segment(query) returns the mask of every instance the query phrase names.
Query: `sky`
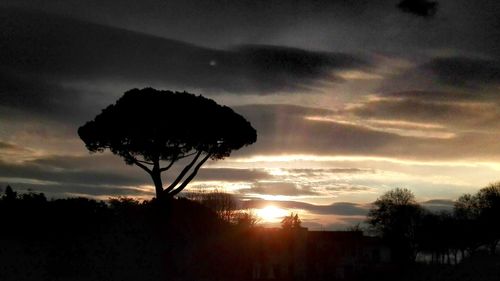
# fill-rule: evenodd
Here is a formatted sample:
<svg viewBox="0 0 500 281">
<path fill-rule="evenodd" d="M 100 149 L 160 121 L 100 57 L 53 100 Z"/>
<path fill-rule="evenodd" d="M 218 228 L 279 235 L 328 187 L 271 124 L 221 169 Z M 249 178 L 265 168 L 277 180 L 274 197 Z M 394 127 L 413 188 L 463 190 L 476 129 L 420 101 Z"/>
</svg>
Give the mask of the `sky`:
<svg viewBox="0 0 500 281">
<path fill-rule="evenodd" d="M 49 197 L 85 196 L 105 200 L 110 197 L 127 196 L 149 199 L 154 196 L 152 182 L 142 170 L 125 164 L 120 158 L 109 153 L 90 154 L 76 133 L 78 128 L 131 88 L 153 87 L 201 94 L 229 106 L 252 123 L 258 134 L 258 141 L 223 160 L 207 162 L 190 188 L 218 189 L 235 194 L 245 209 L 272 206 L 299 213 L 305 225 L 312 229 L 341 229 L 363 220 L 371 202 L 386 191 L 398 187 L 410 188 L 422 204 L 431 209 L 449 209 L 459 195 L 473 192 L 500 179 L 500 16 L 500 2 L 493 0 L 405 0 L 360 0 L 178 1 L 145 0 L 141 1 L 41 1 L 5 0 L 0 5 L 0 188 L 10 184 L 15 190 L 43 192 Z M 175 168 L 164 180 L 174 176 Z"/>
</svg>

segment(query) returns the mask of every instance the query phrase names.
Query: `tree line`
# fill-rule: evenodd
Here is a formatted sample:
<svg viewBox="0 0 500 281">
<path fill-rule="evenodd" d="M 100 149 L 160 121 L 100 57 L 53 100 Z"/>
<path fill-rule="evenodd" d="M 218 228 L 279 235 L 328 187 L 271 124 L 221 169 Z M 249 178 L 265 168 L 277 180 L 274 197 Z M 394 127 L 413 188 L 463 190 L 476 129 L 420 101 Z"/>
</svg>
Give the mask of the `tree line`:
<svg viewBox="0 0 500 281">
<path fill-rule="evenodd" d="M 481 249 L 487 249 L 491 255 L 496 255 L 497 249 L 500 239 L 500 181 L 483 188 L 473 194 L 464 194 L 455 201 L 452 211 L 431 212 L 418 204 L 413 193 L 409 189 L 399 188 L 388 191 L 377 199 L 368 213 L 367 222 L 372 233 L 380 236 L 390 245 L 395 259 L 404 262 L 414 262 L 418 256 L 426 257 L 428 262 L 443 264 L 457 264 L 460 260 L 473 255 Z"/>
<path fill-rule="evenodd" d="M 231 222 L 226 221 L 209 207 L 184 198 L 174 198 L 168 201 L 154 199 L 140 202 L 131 198 L 113 198 L 105 202 L 86 198 L 73 198 L 47 199 L 43 193 L 29 192 L 16 192 L 12 187 L 7 186 L 0 197 L 0 280 L 31 280 L 35 281 L 46 280 L 203 280 L 242 280 L 251 274 L 251 267 L 247 233 L 252 230 L 255 223 L 251 213 L 245 216 L 243 212 L 236 212 L 234 218 Z"/>
</svg>

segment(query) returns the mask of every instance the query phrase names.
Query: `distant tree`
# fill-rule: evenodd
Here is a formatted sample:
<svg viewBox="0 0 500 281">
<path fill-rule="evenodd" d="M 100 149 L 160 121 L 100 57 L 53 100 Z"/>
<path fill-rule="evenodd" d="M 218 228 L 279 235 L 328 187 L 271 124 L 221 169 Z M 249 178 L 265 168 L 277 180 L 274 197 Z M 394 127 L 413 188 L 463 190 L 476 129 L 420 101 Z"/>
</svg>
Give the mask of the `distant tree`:
<svg viewBox="0 0 500 281">
<path fill-rule="evenodd" d="M 463 249 L 467 249 L 470 254 L 482 245 L 487 245 L 491 253 L 495 255 L 497 246 L 500 241 L 500 224 L 498 223 L 500 215 L 500 181 L 479 190 L 476 194 L 466 194 L 461 196 L 456 202 L 454 208 L 454 213 L 461 226 L 461 230 L 459 234 L 461 238 L 461 245 Z"/>
<path fill-rule="evenodd" d="M 301 227 L 301 221 L 297 213 L 295 216 L 293 212 L 288 216 L 284 217 L 282 221 L 281 222 L 281 227 L 286 230 L 296 229 Z"/>
<path fill-rule="evenodd" d="M 484 240 L 489 247 L 491 254 L 495 254 L 497 246 L 500 240 L 500 182 L 497 182 L 479 190 L 477 194 L 476 193 L 478 208 L 479 206 L 479 217 L 482 228 L 481 232 L 484 236 Z"/>
<path fill-rule="evenodd" d="M 209 159 L 218 160 L 230 156 L 231 152 L 256 142 L 256 131 L 247 120 L 228 107 L 219 105 L 212 100 L 184 92 L 161 91 L 150 88 L 129 90 L 114 104 L 107 107 L 91 121 L 80 127 L 78 133 L 90 152 L 102 152 L 108 149 L 113 153 L 122 157 L 126 164 L 138 166 L 150 175 L 155 186 L 156 198 L 171 197 L 182 191 L 196 175 L 201 166 Z M 190 159 L 178 175 L 164 188 L 161 175 L 176 163 L 185 158 Z"/>
<path fill-rule="evenodd" d="M 481 237 L 482 235 L 480 229 L 481 227 L 479 219 L 480 215 L 480 209 L 477 196 L 470 194 L 464 194 L 458 198 L 454 205 L 453 213 L 457 222 L 458 230 L 456 234 L 455 234 L 458 241 L 458 246 L 463 258 L 468 253 L 469 255 L 476 251 L 476 250 L 483 242 Z"/>
<path fill-rule="evenodd" d="M 17 192 L 13 191 L 12 187 L 9 185 L 8 184 L 5 190 L 4 195 L 4 197 L 3 195 L 4 200 L 8 201 L 12 201 L 17 199 Z"/>
<path fill-rule="evenodd" d="M 368 217 L 368 222 L 372 231 L 386 240 L 391 245 L 396 258 L 402 261 L 414 261 L 417 251 L 416 236 L 423 210 L 417 203 L 414 195 L 410 190 L 402 188 L 397 188 L 387 192 L 381 196 L 373 203 L 373 207 L 369 210 Z"/>
<path fill-rule="evenodd" d="M 260 219 L 257 215 L 250 211 L 244 211 L 238 213 L 233 217 L 233 221 L 235 225 L 243 228 L 249 228 L 253 227 L 259 223 Z"/>
<path fill-rule="evenodd" d="M 420 225 L 418 229 L 417 240 L 418 248 L 419 252 L 424 252 L 431 255 L 431 262 L 445 264 L 457 263 L 458 259 L 457 255 L 460 248 L 459 242 L 460 236 L 458 225 L 455 216 L 449 212 L 443 211 L 438 213 L 426 212 L 422 216 Z"/>
<path fill-rule="evenodd" d="M 213 211 L 223 220 L 227 222 L 232 222 L 237 214 L 237 201 L 233 195 L 216 189 L 216 190 L 206 192 L 202 190 L 197 190 L 192 192 L 188 192 L 183 196 L 191 200 L 196 201 L 207 207 Z"/>
<path fill-rule="evenodd" d="M 356 223 L 356 224 L 348 226 L 346 229 L 346 231 L 353 232 L 363 232 L 363 226 L 362 228 L 361 223 Z"/>
</svg>

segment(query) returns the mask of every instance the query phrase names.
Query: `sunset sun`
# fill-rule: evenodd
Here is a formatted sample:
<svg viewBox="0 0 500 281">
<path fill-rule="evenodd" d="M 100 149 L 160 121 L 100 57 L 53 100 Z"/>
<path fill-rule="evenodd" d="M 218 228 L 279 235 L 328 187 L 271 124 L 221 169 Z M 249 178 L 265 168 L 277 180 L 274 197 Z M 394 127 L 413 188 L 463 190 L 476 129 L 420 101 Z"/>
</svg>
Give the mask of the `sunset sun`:
<svg viewBox="0 0 500 281">
<path fill-rule="evenodd" d="M 281 208 L 274 206 L 270 205 L 272 206 L 267 206 L 261 209 L 257 209 L 256 212 L 259 217 L 265 222 L 277 222 L 282 221 L 280 220 L 288 214 L 288 212 L 287 211 Z"/>
</svg>

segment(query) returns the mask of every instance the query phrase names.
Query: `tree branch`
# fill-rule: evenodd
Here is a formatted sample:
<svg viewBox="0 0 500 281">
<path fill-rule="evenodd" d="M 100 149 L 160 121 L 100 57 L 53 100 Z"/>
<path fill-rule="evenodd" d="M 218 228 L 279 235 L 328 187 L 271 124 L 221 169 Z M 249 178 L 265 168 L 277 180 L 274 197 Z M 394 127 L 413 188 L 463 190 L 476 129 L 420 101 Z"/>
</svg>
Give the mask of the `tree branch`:
<svg viewBox="0 0 500 281">
<path fill-rule="evenodd" d="M 213 154 L 209 152 L 195 167 L 193 171 L 184 181 L 179 187 L 172 191 L 170 193 L 171 196 L 174 196 L 181 192 L 189 183 L 196 175 L 200 168 L 212 155 Z"/>
<path fill-rule="evenodd" d="M 160 172 L 163 172 L 167 170 L 172 167 L 173 164 L 178 160 L 194 155 L 198 153 L 198 151 L 196 151 L 194 152 L 180 156 L 177 156 L 171 160 L 171 161 L 166 167 L 160 168 Z"/>
<path fill-rule="evenodd" d="M 185 167 L 171 185 L 164 190 L 165 193 L 169 193 L 172 189 L 173 190 L 186 174 L 192 167 L 195 164 L 202 152 L 201 150 L 199 151 L 198 151 L 196 155 L 191 162 L 187 165 Z"/>
<path fill-rule="evenodd" d="M 152 170 L 140 162 L 144 162 L 146 161 L 141 161 L 137 159 L 133 156 L 130 154 L 128 154 L 128 158 L 136 165 L 141 168 L 149 174 L 153 173 L 152 172 Z"/>
<path fill-rule="evenodd" d="M 180 159 L 188 157 L 196 154 L 197 153 L 199 152 L 197 151 L 195 151 L 195 152 L 183 155 L 183 156 L 176 158 L 179 159 Z"/>
<path fill-rule="evenodd" d="M 154 165 L 154 163 L 146 161 L 142 161 L 142 160 L 135 159 L 136 161 L 141 163 L 150 165 Z"/>
<path fill-rule="evenodd" d="M 165 171 L 172 167 L 172 165 L 180 158 L 175 157 L 171 160 L 170 164 L 165 167 L 159 169 L 160 173 Z"/>
<path fill-rule="evenodd" d="M 150 169 L 146 166 L 137 160 L 138 159 L 133 158 L 133 163 L 135 164 L 144 170 L 148 173 L 150 174 L 152 173 L 151 169 Z"/>
</svg>

